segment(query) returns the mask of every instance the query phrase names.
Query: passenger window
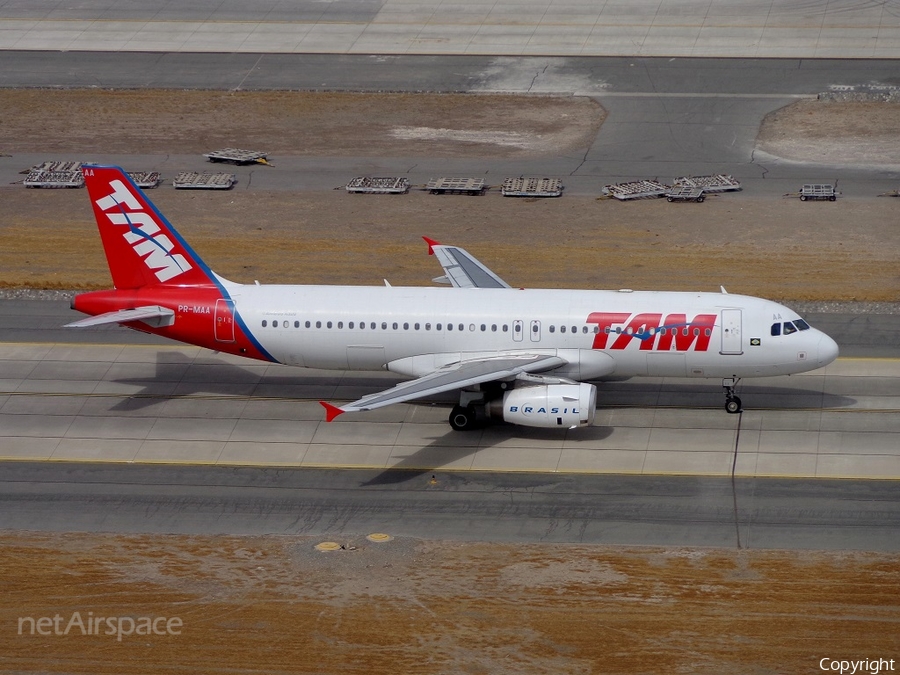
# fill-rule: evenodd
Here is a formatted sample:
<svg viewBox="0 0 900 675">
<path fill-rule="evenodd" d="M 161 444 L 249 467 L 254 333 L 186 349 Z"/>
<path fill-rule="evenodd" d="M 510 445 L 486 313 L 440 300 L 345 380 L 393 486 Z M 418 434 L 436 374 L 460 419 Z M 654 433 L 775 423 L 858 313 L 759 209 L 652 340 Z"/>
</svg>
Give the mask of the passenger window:
<svg viewBox="0 0 900 675">
<path fill-rule="evenodd" d="M 331 329 L 333 324 L 332 323 L 331 321 L 328 321 L 326 325 L 327 328 L 330 329 Z"/>
<path fill-rule="evenodd" d="M 431 329 L 431 324 L 429 323 L 425 323 L 425 329 L 426 331 L 430 331 Z"/>
<path fill-rule="evenodd" d="M 453 329 L 453 325 L 452 323 L 448 323 L 447 325 L 447 329 L 448 331 L 452 331 Z"/>
<path fill-rule="evenodd" d="M 554 333 L 555 331 L 555 327 L 556 326 L 553 325 L 549 326 L 549 331 L 550 333 Z"/>
<path fill-rule="evenodd" d="M 337 324 L 337 328 L 340 329 L 344 328 L 343 327 L 343 322 L 338 322 Z"/>
<path fill-rule="evenodd" d="M 779 323 L 774 323 L 771 327 L 771 335 L 774 336 L 780 336 L 781 332 L 781 324 Z"/>
<path fill-rule="evenodd" d="M 396 322 L 395 321 L 392 325 L 392 329 L 395 330 L 399 329 L 398 328 L 398 323 Z"/>
<path fill-rule="evenodd" d="M 300 324 L 299 320 L 294 322 L 294 327 L 297 328 L 299 328 Z"/>
<path fill-rule="evenodd" d="M 582 332 L 585 334 L 589 333 L 588 332 L 588 326 L 583 326 L 582 328 Z"/>
<path fill-rule="evenodd" d="M 420 325 L 419 323 L 415 323 L 414 325 L 414 329 L 416 330 L 420 330 Z"/>
<path fill-rule="evenodd" d="M 352 329 L 355 327 L 355 323 L 353 322 L 349 322 L 348 324 L 348 328 L 351 329 Z"/>
<path fill-rule="evenodd" d="M 705 336 L 707 336 L 707 337 L 711 336 L 711 330 L 710 328 L 706 328 L 705 331 Z"/>
<path fill-rule="evenodd" d="M 700 329 L 698 328 L 694 328 L 693 331 L 694 336 L 696 337 L 700 335 Z"/>
<path fill-rule="evenodd" d="M 316 324 L 316 328 L 321 328 L 322 324 L 321 321 L 317 321 Z"/>
<path fill-rule="evenodd" d="M 560 325 L 560 332 L 562 333 L 566 333 L 566 326 L 562 325 L 561 327 Z"/>
<path fill-rule="evenodd" d="M 798 331 L 792 322 L 784 322 L 783 327 L 783 334 L 786 335 L 791 334 Z"/>
<path fill-rule="evenodd" d="M 497 326 L 496 324 L 492 324 L 491 328 L 492 332 L 497 332 Z"/>
<path fill-rule="evenodd" d="M 508 325 L 506 324 L 505 323 L 502 327 L 502 331 L 504 332 L 508 332 Z"/>
<path fill-rule="evenodd" d="M 409 330 L 409 323 L 407 322 L 406 321 L 403 325 L 403 329 L 405 330 Z"/>
<path fill-rule="evenodd" d="M 459 331 L 463 331 L 464 330 L 464 326 L 461 322 L 459 325 L 458 323 L 458 329 Z"/>
<path fill-rule="evenodd" d="M 267 327 L 267 322 L 266 320 L 262 320 L 262 327 Z"/>
<path fill-rule="evenodd" d="M 370 328 L 373 330 L 377 329 L 376 328 L 376 324 L 377 323 L 373 322 L 370 324 Z"/>
<path fill-rule="evenodd" d="M 485 324 L 481 324 L 480 327 L 481 332 L 485 332 L 486 330 L 486 326 Z"/>
<path fill-rule="evenodd" d="M 437 323 L 435 328 L 438 332 L 439 331 L 442 329 L 442 325 L 441 323 Z"/>
</svg>

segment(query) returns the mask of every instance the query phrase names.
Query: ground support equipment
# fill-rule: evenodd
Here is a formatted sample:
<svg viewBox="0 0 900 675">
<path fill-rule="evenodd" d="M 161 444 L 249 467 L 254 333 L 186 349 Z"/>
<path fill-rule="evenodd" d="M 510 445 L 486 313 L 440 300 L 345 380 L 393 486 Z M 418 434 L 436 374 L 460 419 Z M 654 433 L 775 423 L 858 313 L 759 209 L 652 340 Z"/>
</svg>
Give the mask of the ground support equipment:
<svg viewBox="0 0 900 675">
<path fill-rule="evenodd" d="M 828 184 L 805 184 L 801 187 L 800 194 L 800 201 L 817 200 L 821 200 L 836 201 L 836 197 L 835 186 Z"/>
<path fill-rule="evenodd" d="M 603 193 L 611 196 L 622 201 L 634 199 L 657 198 L 663 196 L 671 189 L 670 186 L 651 180 L 641 180 L 604 186 Z"/>
<path fill-rule="evenodd" d="M 230 189 L 236 181 L 236 174 L 220 173 L 179 172 L 173 181 L 173 186 L 177 189 Z"/>
<path fill-rule="evenodd" d="M 127 172 L 127 174 L 135 183 L 139 187 L 143 189 L 150 189 L 158 187 L 161 182 L 161 177 L 159 172 Z"/>
<path fill-rule="evenodd" d="M 84 186 L 84 178 L 81 170 L 82 162 L 46 161 L 30 170 L 23 182 L 26 187 L 31 188 L 80 188 Z"/>
<path fill-rule="evenodd" d="M 259 151 L 238 149 L 234 148 L 227 148 L 214 151 L 203 155 L 211 162 L 225 162 L 240 165 L 244 165 L 256 163 L 267 164 L 267 153 Z"/>
<path fill-rule="evenodd" d="M 738 191 L 742 189 L 740 182 L 731 175 L 719 174 L 714 175 L 700 176 L 685 176 L 675 178 L 673 182 L 674 187 L 691 187 L 702 188 L 704 192 L 710 193 L 732 191 Z"/>
<path fill-rule="evenodd" d="M 520 177 L 513 177 L 504 179 L 501 189 L 501 194 L 506 197 L 557 197 L 561 196 L 563 189 L 562 181 L 558 178 Z"/>
<path fill-rule="evenodd" d="M 346 186 L 347 193 L 388 194 L 400 194 L 407 193 L 409 189 L 409 180 L 405 177 L 358 177 L 351 180 Z"/>
<path fill-rule="evenodd" d="M 443 177 L 429 180 L 424 188 L 433 194 L 459 194 L 480 195 L 484 193 L 486 187 L 483 179 L 477 178 Z"/>
<path fill-rule="evenodd" d="M 681 201 L 691 201 L 699 203 L 705 201 L 704 189 L 699 187 L 676 187 L 666 193 L 666 198 L 668 202 Z"/>
</svg>

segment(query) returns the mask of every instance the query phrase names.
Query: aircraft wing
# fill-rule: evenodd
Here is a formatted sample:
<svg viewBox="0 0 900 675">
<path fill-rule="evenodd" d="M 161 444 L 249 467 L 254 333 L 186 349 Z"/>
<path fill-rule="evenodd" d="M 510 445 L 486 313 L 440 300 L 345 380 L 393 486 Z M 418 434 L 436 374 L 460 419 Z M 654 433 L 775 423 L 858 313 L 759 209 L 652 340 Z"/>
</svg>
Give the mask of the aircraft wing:
<svg viewBox="0 0 900 675">
<path fill-rule="evenodd" d="M 433 279 L 440 283 L 447 283 L 458 288 L 510 288 L 510 286 L 482 263 L 462 248 L 443 245 L 426 237 L 422 237 L 429 244 L 429 254 L 436 256 L 445 272 L 444 276 Z"/>
<path fill-rule="evenodd" d="M 557 367 L 566 363 L 565 359 L 557 356 L 526 354 L 508 354 L 459 362 L 447 365 L 429 374 L 413 380 L 401 383 L 390 389 L 365 396 L 358 400 L 340 407 L 324 402 L 320 402 L 326 409 L 328 422 L 344 412 L 372 410 L 390 405 L 487 382 L 496 381 L 515 377 L 519 374 L 537 372 Z"/>
<path fill-rule="evenodd" d="M 168 308 L 159 306 L 146 306 L 137 308 L 115 311 L 85 318 L 65 325 L 64 327 L 74 327 L 78 328 L 133 321 L 138 320 L 144 320 L 154 326 L 171 325 L 174 319 L 174 311 Z"/>
</svg>

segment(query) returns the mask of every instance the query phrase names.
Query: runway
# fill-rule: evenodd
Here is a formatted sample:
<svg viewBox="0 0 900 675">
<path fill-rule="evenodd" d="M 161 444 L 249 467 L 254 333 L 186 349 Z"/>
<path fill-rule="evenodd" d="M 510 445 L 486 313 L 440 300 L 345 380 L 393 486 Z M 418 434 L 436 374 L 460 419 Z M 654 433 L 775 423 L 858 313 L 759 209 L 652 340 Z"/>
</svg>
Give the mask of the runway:
<svg viewBox="0 0 900 675">
<path fill-rule="evenodd" d="M 531 54 L 610 56 L 809 58 L 896 58 L 900 52 L 900 19 L 891 3 L 859 3 L 852 0 L 745 0 L 738 5 L 677 0 L 588 3 L 577 0 L 533 0 L 448 3 L 442 0 L 298 0 L 287 4 L 275 1 L 166 3 L 143 6 L 99 0 L 85 0 L 72 6 L 55 0 L 36 0 L 26 3 L 0 3 L 0 49 L 91 51 L 99 45 L 111 52 L 241 52 L 357 54 L 481 54 L 517 56 Z"/>
<path fill-rule="evenodd" d="M 286 470 L 272 468 L 6 462 L 0 484 L 0 528 L 63 532 L 310 535 L 335 539 L 372 531 L 425 539 L 527 543 L 577 543 L 670 546 L 710 546 L 749 549 L 896 550 L 900 549 L 900 497 L 892 481 L 808 480 L 709 477 L 457 472 L 444 470 L 422 475 L 409 471 L 341 469 Z"/>
<path fill-rule="evenodd" d="M 40 334 L 57 336 L 67 314 L 64 303 L 6 303 L 2 312 L 28 342 L 0 342 L 0 436 L 5 459 L 347 468 L 400 469 L 421 473 L 439 470 L 711 475 L 738 476 L 900 478 L 900 427 L 895 423 L 900 406 L 900 357 L 869 358 L 865 344 L 851 348 L 861 357 L 840 359 L 824 370 L 795 376 L 744 381 L 739 390 L 746 411 L 737 416 L 724 413 L 719 380 L 645 378 L 600 384 L 598 413 L 594 428 L 561 432 L 495 424 L 470 433 L 451 432 L 445 420 L 453 397 L 394 406 L 325 423 L 318 400 L 348 401 L 385 388 L 398 380 L 390 374 L 306 370 L 251 361 L 194 347 L 159 343 L 121 328 L 96 331 L 107 343 L 37 342 Z M 88 331 L 61 331 L 83 340 Z M 898 317 L 883 317 L 883 325 L 890 326 Z M 120 337 L 134 335 L 137 339 L 125 345 Z"/>
</svg>

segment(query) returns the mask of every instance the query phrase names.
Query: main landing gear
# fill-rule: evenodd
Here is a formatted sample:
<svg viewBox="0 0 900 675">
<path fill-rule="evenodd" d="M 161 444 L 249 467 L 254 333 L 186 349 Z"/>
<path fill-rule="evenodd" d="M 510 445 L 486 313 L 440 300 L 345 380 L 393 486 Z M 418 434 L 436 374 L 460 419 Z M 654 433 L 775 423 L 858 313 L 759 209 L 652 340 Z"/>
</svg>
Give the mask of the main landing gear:
<svg viewBox="0 0 900 675">
<path fill-rule="evenodd" d="M 472 405 L 465 406 L 457 405 L 452 410 L 450 414 L 449 421 L 452 428 L 457 431 L 467 431 L 476 427 L 477 419 L 476 408 Z"/>
<path fill-rule="evenodd" d="M 460 391 L 459 404 L 452 408 L 449 418 L 450 427 L 457 431 L 470 431 L 481 427 L 487 422 L 488 416 L 486 412 L 485 405 L 488 400 L 502 394 L 508 386 L 505 382 L 494 385 L 477 385 L 473 388 Z"/>
<path fill-rule="evenodd" d="M 736 414 L 742 412 L 742 404 L 741 399 L 734 394 L 734 390 L 741 378 L 723 378 L 722 387 L 723 385 L 726 400 L 725 405 L 725 410 L 731 414 Z"/>
</svg>

